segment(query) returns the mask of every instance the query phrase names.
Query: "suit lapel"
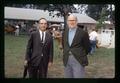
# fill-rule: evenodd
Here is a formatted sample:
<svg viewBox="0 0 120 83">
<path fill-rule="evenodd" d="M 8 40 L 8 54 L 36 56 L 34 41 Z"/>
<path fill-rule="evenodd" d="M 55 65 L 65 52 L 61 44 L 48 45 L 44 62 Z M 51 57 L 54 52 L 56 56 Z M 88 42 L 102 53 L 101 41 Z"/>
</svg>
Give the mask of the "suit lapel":
<svg viewBox="0 0 120 83">
<path fill-rule="evenodd" d="M 66 38 L 65 38 L 67 42 L 67 44 L 69 47 L 69 41 L 68 43 L 69 37 L 68 33 L 69 35 L 69 29 L 67 27 L 66 32 L 66 36 L 65 34 Z"/>
<path fill-rule="evenodd" d="M 46 31 L 44 43 L 46 43 L 49 37 L 49 34 L 46 32 L 48 31 Z"/>
<path fill-rule="evenodd" d="M 42 42 L 41 37 L 39 30 L 37 32 L 37 36 L 40 42 Z"/>
</svg>

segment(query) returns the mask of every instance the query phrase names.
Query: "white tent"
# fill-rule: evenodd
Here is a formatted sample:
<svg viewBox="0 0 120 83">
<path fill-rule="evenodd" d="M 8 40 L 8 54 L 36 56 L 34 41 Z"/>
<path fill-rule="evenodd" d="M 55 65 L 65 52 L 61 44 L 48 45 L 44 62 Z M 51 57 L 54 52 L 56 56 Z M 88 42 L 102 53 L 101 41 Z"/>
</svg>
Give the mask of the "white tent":
<svg viewBox="0 0 120 83">
<path fill-rule="evenodd" d="M 38 20 L 42 17 L 46 18 L 48 21 L 57 22 L 64 22 L 64 18 L 63 17 L 59 17 L 55 16 L 56 17 L 49 16 L 49 12 L 47 11 L 35 9 L 29 9 L 21 8 L 9 7 L 5 7 L 4 10 L 5 10 L 4 13 L 4 18 L 7 19 L 15 19 L 30 20 Z M 77 16 L 78 20 L 78 23 L 96 23 L 96 21 L 90 17 L 89 16 L 77 13 L 73 13 Z M 56 11 L 52 13 L 56 14 L 58 12 Z"/>
<path fill-rule="evenodd" d="M 44 12 L 44 10 L 32 9 L 19 8 L 9 7 L 5 7 L 4 15 L 5 13 L 4 17 L 5 16 L 4 18 L 11 19 L 15 19 L 28 20 L 39 20 L 39 19 L 44 17 L 45 18 L 49 21 L 54 21 L 57 22 L 55 21 L 59 22 L 63 22 L 63 18 L 61 17 L 54 17 L 54 18 L 51 16 L 49 16 L 49 12 L 47 11 Z M 58 12 L 53 12 L 56 13 Z"/>
</svg>

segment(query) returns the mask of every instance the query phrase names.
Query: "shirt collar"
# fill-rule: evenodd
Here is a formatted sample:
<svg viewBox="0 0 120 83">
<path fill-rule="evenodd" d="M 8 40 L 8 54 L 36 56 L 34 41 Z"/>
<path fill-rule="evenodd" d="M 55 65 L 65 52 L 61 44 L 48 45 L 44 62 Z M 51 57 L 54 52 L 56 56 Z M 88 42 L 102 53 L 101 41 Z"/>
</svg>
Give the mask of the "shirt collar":
<svg viewBox="0 0 120 83">
<path fill-rule="evenodd" d="M 69 31 L 74 31 L 78 28 L 74 27 L 76 28 L 69 28 Z"/>
<path fill-rule="evenodd" d="M 39 30 L 40 33 L 43 33 L 41 32 L 43 31 Z M 45 33 L 46 33 L 46 31 L 42 32 Z"/>
</svg>

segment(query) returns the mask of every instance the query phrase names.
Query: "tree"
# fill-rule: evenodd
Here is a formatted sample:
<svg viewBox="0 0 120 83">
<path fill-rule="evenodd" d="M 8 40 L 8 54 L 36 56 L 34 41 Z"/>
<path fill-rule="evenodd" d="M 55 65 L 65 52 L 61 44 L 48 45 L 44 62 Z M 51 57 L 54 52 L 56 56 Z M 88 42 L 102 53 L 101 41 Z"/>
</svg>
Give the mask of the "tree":
<svg viewBox="0 0 120 83">
<path fill-rule="evenodd" d="M 87 11 L 87 6 L 89 5 L 86 4 L 77 4 L 77 12 L 81 14 L 85 13 L 86 9 Z"/>
<path fill-rule="evenodd" d="M 115 6 L 112 4 L 109 5 L 110 8 L 108 10 L 109 15 L 109 19 L 114 25 L 115 21 Z"/>
<path fill-rule="evenodd" d="M 100 16 L 103 8 L 104 8 L 104 10 L 106 13 L 106 18 L 104 19 L 109 20 L 112 22 L 116 21 L 115 20 L 115 16 L 114 18 L 115 14 L 115 9 L 114 11 L 115 8 L 113 4 L 99 4 L 97 5 L 88 5 L 86 11 L 85 11 L 87 15 L 91 17 L 96 20 L 98 20 L 102 17 Z"/>
<path fill-rule="evenodd" d="M 100 19 L 99 19 L 96 27 L 98 28 L 98 29 L 103 27 L 104 29 L 104 21 L 105 21 L 107 16 L 106 13 L 106 8 L 102 8 L 102 10 L 100 14 Z"/>
<path fill-rule="evenodd" d="M 100 19 L 100 15 L 103 7 L 106 8 L 109 6 L 106 4 L 102 5 L 102 4 L 98 5 L 88 5 L 87 7 L 86 14 L 96 20 Z"/>
</svg>

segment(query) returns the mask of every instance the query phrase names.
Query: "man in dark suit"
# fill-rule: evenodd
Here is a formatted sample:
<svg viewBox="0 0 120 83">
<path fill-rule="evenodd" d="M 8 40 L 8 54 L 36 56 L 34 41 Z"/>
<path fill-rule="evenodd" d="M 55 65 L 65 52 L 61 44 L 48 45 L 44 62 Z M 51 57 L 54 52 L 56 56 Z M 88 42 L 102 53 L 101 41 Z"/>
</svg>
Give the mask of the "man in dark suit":
<svg viewBox="0 0 120 83">
<path fill-rule="evenodd" d="M 71 14 L 72 15 L 68 16 L 67 22 L 68 26 L 66 27 L 64 32 L 63 35 L 63 61 L 65 68 L 64 73 L 65 71 L 65 78 L 84 78 L 85 76 L 85 66 L 89 65 L 88 64 L 88 60 L 87 55 L 89 51 L 90 47 L 90 43 L 88 33 L 81 29 L 82 28 L 77 27 L 77 17 Z"/>
<path fill-rule="evenodd" d="M 51 34 L 46 30 L 47 26 L 47 20 L 45 18 L 41 18 L 39 21 L 39 30 L 38 30 L 31 32 L 30 38 L 29 38 L 26 52 L 25 61 L 25 65 L 28 65 L 28 70 L 30 79 L 31 78 L 46 78 L 47 76 L 47 71 L 48 67 L 52 65 L 53 59 L 53 39 Z"/>
</svg>

